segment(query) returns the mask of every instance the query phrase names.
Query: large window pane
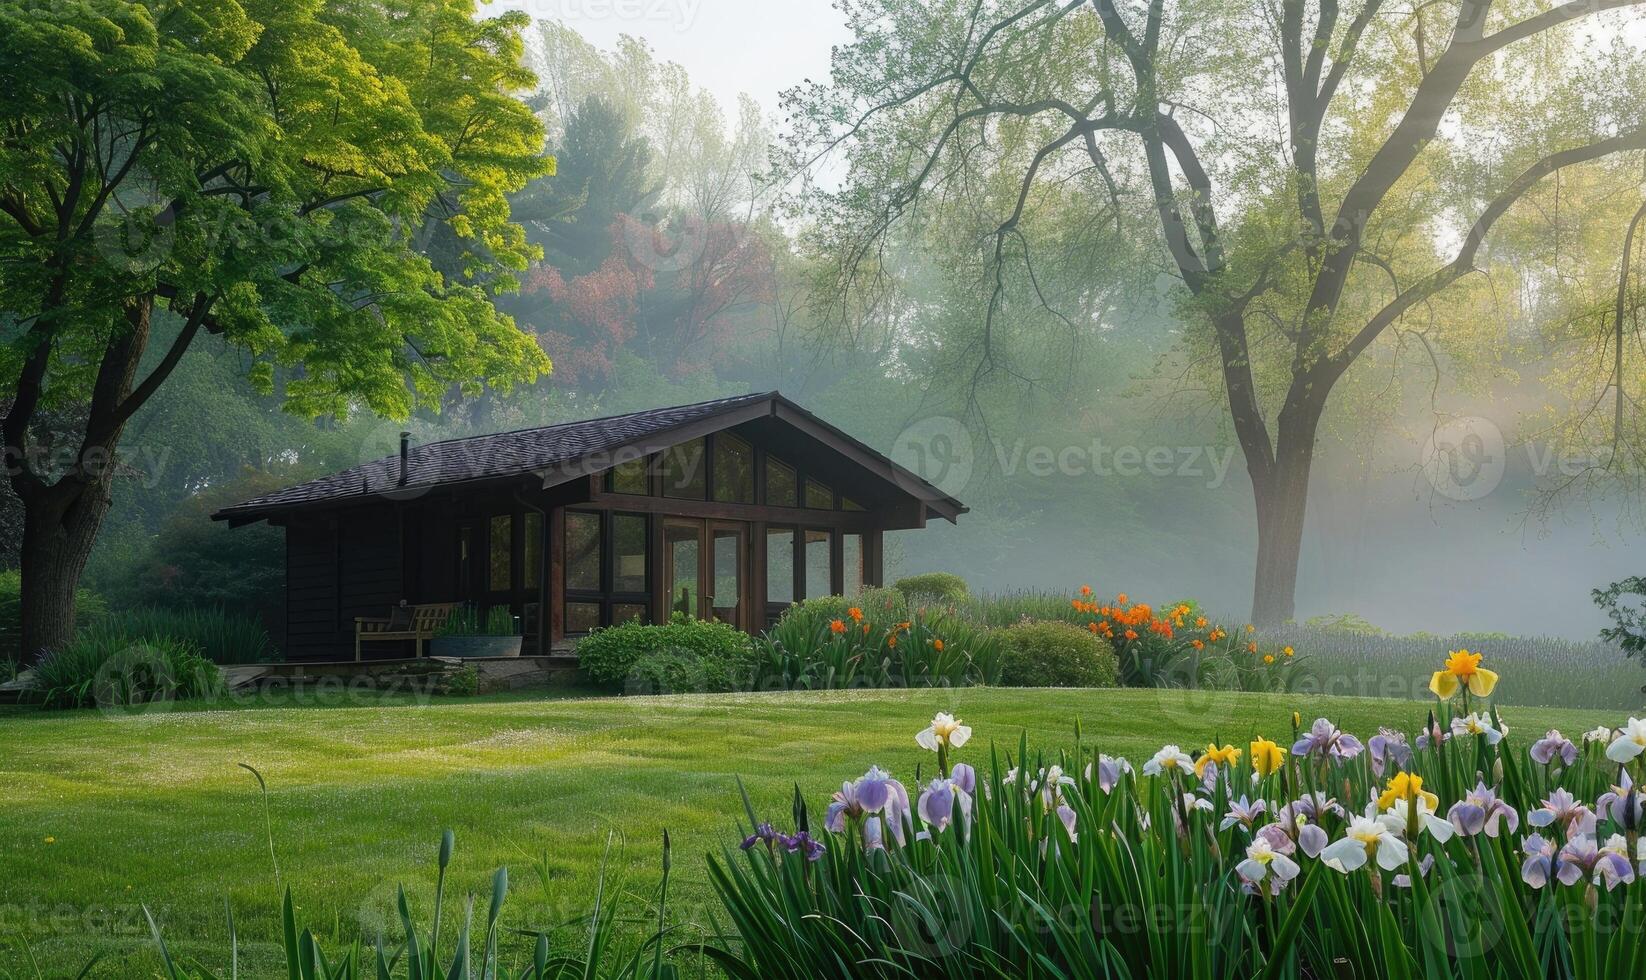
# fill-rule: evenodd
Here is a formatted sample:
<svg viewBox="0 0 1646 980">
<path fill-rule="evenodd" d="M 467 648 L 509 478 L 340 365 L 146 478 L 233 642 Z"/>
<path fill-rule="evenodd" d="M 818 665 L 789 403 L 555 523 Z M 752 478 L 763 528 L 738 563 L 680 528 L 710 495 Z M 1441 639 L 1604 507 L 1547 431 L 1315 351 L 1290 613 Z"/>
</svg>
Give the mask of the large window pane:
<svg viewBox="0 0 1646 980">
<path fill-rule="evenodd" d="M 787 604 L 794 601 L 795 545 L 795 531 L 791 528 L 769 528 L 766 533 L 766 594 L 768 603 Z"/>
<path fill-rule="evenodd" d="M 722 502 L 754 503 L 754 463 L 752 447 L 745 441 L 729 434 L 723 433 L 714 437 L 714 469 L 713 480 L 715 500 Z"/>
<path fill-rule="evenodd" d="M 663 453 L 663 492 L 665 496 L 681 499 L 704 500 L 706 496 L 706 474 L 705 443 L 702 437 L 670 448 Z"/>
<path fill-rule="evenodd" d="M 633 603 L 615 603 L 612 608 L 612 614 L 613 626 L 636 620 L 645 623 L 649 621 L 649 610 L 645 604 Z"/>
<path fill-rule="evenodd" d="M 600 626 L 601 608 L 600 603 L 584 602 L 567 602 L 564 629 L 569 634 L 586 633 Z"/>
<path fill-rule="evenodd" d="M 643 516 L 619 514 L 613 516 L 614 528 L 614 560 L 613 591 L 620 593 L 647 593 L 647 565 L 648 537 L 647 519 Z"/>
<path fill-rule="evenodd" d="M 611 471 L 612 491 L 616 493 L 639 495 L 646 495 L 651 491 L 648 485 L 647 460 L 643 457 L 617 464 Z"/>
<path fill-rule="evenodd" d="M 773 458 L 768 457 L 765 464 L 766 482 L 766 501 L 769 506 L 797 507 L 799 502 L 796 470 Z"/>
<path fill-rule="evenodd" d="M 490 522 L 489 547 L 489 590 L 495 592 L 511 591 L 513 587 L 512 572 L 512 549 L 513 545 L 512 528 L 513 524 L 511 515 L 494 516 Z"/>
<path fill-rule="evenodd" d="M 568 512 L 566 516 L 565 533 L 565 586 L 568 590 L 596 592 L 601 590 L 601 565 L 600 518 L 598 514 L 581 512 Z"/>
<path fill-rule="evenodd" d="M 864 581 L 864 557 L 863 534 L 842 534 L 843 569 L 843 595 L 849 598 L 854 597 L 861 592 Z"/>
<path fill-rule="evenodd" d="M 831 574 L 830 533 L 825 530 L 806 530 L 805 535 L 804 553 L 805 561 L 805 598 L 810 599 L 831 595 Z"/>
<path fill-rule="evenodd" d="M 541 579 L 542 551 L 542 515 L 537 512 L 527 512 L 523 519 L 523 548 L 522 552 L 524 589 L 538 589 Z"/>
<path fill-rule="evenodd" d="M 805 489 L 806 498 L 805 505 L 808 509 L 834 510 L 834 495 L 832 490 L 825 485 L 813 480 L 807 479 Z"/>
</svg>

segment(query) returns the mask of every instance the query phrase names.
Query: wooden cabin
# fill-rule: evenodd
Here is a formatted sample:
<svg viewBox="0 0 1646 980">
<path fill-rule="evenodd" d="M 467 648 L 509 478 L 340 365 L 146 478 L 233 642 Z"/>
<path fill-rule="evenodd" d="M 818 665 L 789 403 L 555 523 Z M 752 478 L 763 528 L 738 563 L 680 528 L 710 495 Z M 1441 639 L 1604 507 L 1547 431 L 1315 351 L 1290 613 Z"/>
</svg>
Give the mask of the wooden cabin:
<svg viewBox="0 0 1646 980">
<path fill-rule="evenodd" d="M 263 520 L 286 529 L 285 653 L 291 661 L 353 658 L 355 617 L 387 616 L 393 606 L 461 602 L 485 608 L 506 604 L 521 620 L 528 655 L 565 649 L 593 628 L 636 619 L 657 623 L 677 611 L 721 620 L 753 632 L 771 622 L 793 601 L 882 585 L 884 531 L 923 527 L 931 517 L 955 521 L 967 508 L 905 468 L 774 392 L 414 446 L 403 435 L 400 453 L 223 509 L 213 516 L 236 526 Z"/>
</svg>

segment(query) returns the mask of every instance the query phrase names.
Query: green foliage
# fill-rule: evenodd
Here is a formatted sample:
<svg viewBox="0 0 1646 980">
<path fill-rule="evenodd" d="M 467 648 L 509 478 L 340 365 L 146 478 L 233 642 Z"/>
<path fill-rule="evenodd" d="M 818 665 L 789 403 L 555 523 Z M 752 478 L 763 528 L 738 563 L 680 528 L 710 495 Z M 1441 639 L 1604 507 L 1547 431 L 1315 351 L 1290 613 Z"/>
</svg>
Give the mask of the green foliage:
<svg viewBox="0 0 1646 980">
<path fill-rule="evenodd" d="M 1323 614 L 1308 618 L 1303 624 L 1305 628 L 1325 633 L 1341 633 L 1362 636 L 1382 636 L 1386 632 L 1357 614 L 1349 613 L 1342 614 Z"/>
<path fill-rule="evenodd" d="M 1602 640 L 1615 644 L 1630 656 L 1646 654 L 1646 578 L 1636 576 L 1614 583 L 1603 589 L 1595 589 L 1592 594 L 1595 604 L 1606 614 L 1612 625 L 1603 629 L 1600 634 Z"/>
<path fill-rule="evenodd" d="M 620 687 L 634 680 L 654 690 L 728 690 L 742 674 L 752 644 L 748 636 L 728 624 L 676 615 L 667 624 L 651 625 L 633 621 L 595 630 L 578 642 L 577 649 L 580 665 L 592 682 L 606 687 Z M 675 683 L 687 684 L 699 680 L 712 687 L 672 687 Z"/>
<path fill-rule="evenodd" d="M 444 397 L 450 386 L 529 381 L 549 366 L 534 342 L 496 312 L 481 288 L 441 277 L 402 229 L 443 221 L 465 244 L 466 271 L 519 270 L 536 254 L 510 217 L 506 195 L 549 170 L 538 120 L 515 96 L 535 80 L 521 65 L 523 13 L 478 20 L 475 0 L 416 0 L 396 8 L 216 4 L 173 17 L 134 0 L 99 0 L 71 5 L 9 0 L 0 5 L 0 54 L 16 82 L 0 93 L 0 115 L 14 122 L 0 154 L 0 181 L 10 189 L 0 248 L 10 259 L 0 304 L 28 324 L 0 359 L 0 391 L 17 385 L 24 352 L 46 343 L 55 357 L 46 381 L 52 399 L 84 397 L 93 374 L 72 365 L 95 358 L 132 308 L 165 298 L 181 316 L 244 350 L 267 391 L 277 369 L 302 364 L 283 386 L 288 407 L 301 415 L 346 414 L 359 404 L 394 418 Z M 96 145 L 99 153 L 62 155 L 58 147 Z"/>
<path fill-rule="evenodd" d="M 757 690 L 959 686 L 999 683 L 1002 645 L 995 632 L 938 609 L 917 609 L 902 620 L 895 617 L 905 613 L 902 603 L 879 591 L 849 601 L 834 596 L 792 605 L 776 624 L 755 640 L 753 684 Z"/>
<path fill-rule="evenodd" d="M 47 707 L 77 707 L 90 706 L 139 710 L 151 702 L 205 698 L 217 693 L 221 684 L 218 666 L 201 656 L 197 647 L 168 637 L 131 640 L 118 630 L 97 628 L 83 631 L 68 647 L 51 653 L 35 666 L 35 691 Z"/>
<path fill-rule="evenodd" d="M 19 570 L 0 571 L 0 660 L 21 661 L 21 574 Z M 107 606 L 102 597 L 86 589 L 77 591 L 76 612 L 77 623 L 88 626 L 100 622 L 107 613 Z"/>
<path fill-rule="evenodd" d="M 585 936 L 579 941 L 579 953 L 552 950 L 549 931 L 504 930 L 501 918 L 509 887 L 508 868 L 499 868 L 491 877 L 478 949 L 471 949 L 471 936 L 476 935 L 474 896 L 469 896 L 451 953 L 443 955 L 441 945 L 448 869 L 454 849 L 454 834 L 447 830 L 440 845 L 432 917 L 426 928 L 418 925 L 403 885 L 397 889 L 397 910 L 403 937 L 392 942 L 385 936 L 373 947 L 356 941 L 328 954 L 322 949 L 322 934 L 335 931 L 335 924 L 318 934 L 313 927 L 300 927 L 291 888 L 286 889 L 280 913 L 282 948 L 289 975 L 294 980 L 359 980 L 369 976 L 387 980 L 481 980 L 506 976 L 530 980 L 673 980 L 679 975 L 673 966 L 662 959 L 669 865 L 666 836 L 663 881 L 658 894 L 659 932 L 625 957 L 614 942 L 619 920 L 616 896 L 608 894 L 604 864 Z M 175 960 L 151 911 L 143 909 L 162 964 L 164 980 L 228 980 L 237 974 L 219 974 L 193 962 Z M 532 941 L 523 971 L 502 947 L 516 931 Z M 238 940 L 232 912 L 228 921 L 230 960 L 238 963 Z"/>
<path fill-rule="evenodd" d="M 902 593 L 910 604 L 932 603 L 937 604 L 964 602 L 969 596 L 969 589 L 964 579 L 956 574 L 941 572 L 931 572 L 902 578 L 895 582 L 893 588 Z"/>
<path fill-rule="evenodd" d="M 453 696 L 464 697 L 470 697 L 479 693 L 479 671 L 472 665 L 466 665 L 449 676 L 446 684 L 445 693 Z"/>
<path fill-rule="evenodd" d="M 1006 627 L 1002 632 L 1004 650 L 1001 683 L 1008 686 L 1033 687 L 1114 687 L 1118 679 L 1118 664 L 1111 646 L 1089 631 L 1063 622 L 1023 622 Z"/>
<path fill-rule="evenodd" d="M 490 606 L 482 613 L 479 608 L 471 604 L 463 604 L 456 607 L 436 631 L 434 635 L 455 637 L 472 636 L 517 636 L 522 634 L 509 606 Z"/>
<path fill-rule="evenodd" d="M 276 607 L 285 584 L 285 545 L 283 529 L 262 523 L 236 528 L 211 519 L 211 514 L 223 506 L 244 501 L 290 484 L 291 474 L 283 467 L 269 473 L 242 472 L 238 478 L 185 498 L 161 518 L 156 531 L 131 550 L 118 556 L 117 568 L 106 566 L 96 578 L 110 603 L 116 607 L 155 606 L 178 608 L 213 606 L 251 617 Z"/>
<path fill-rule="evenodd" d="M 91 631 L 111 643 L 137 644 L 165 640 L 175 641 L 199 652 L 206 659 L 217 664 L 257 664 L 276 660 L 280 657 L 259 618 L 210 607 L 182 609 L 154 607 L 138 607 L 104 616 Z"/>
<path fill-rule="evenodd" d="M 1047 752 L 1023 741 L 976 756 L 975 784 L 945 826 L 892 805 L 877 814 L 844 810 L 821 821 L 796 787 L 792 811 L 774 822 L 821 839 L 822 851 L 798 852 L 748 807 L 751 842 L 710 859 L 710 879 L 734 929 L 707 951 L 734 976 L 772 978 L 947 977 L 988 978 L 1211 977 L 1245 980 L 1291 977 L 1476 977 L 1482 980 L 1594 979 L 1639 974 L 1646 957 L 1634 934 L 1646 921 L 1633 871 L 1616 886 L 1591 884 L 1591 874 L 1537 888 L 1523 874 L 1520 840 L 1534 828 L 1483 835 L 1432 832 L 1415 818 L 1395 831 L 1410 856 L 1392 868 L 1336 869 L 1292 842 L 1271 805 L 1251 822 L 1267 828 L 1300 868 L 1297 877 L 1273 892 L 1245 887 L 1239 870 L 1255 829 L 1223 816 L 1240 795 L 1287 802 L 1311 794 L 1321 780 L 1333 802 L 1307 821 L 1341 843 L 1361 800 L 1376 799 L 1387 785 L 1364 752 L 1340 762 L 1314 756 L 1259 775 L 1248 757 L 1216 768 L 1205 782 L 1182 770 L 1146 775 L 1112 761 L 1077 736 L 1074 742 Z M 1417 774 L 1442 815 L 1487 773 L 1498 799 L 1523 816 L 1538 808 L 1557 786 L 1591 801 L 1612 782 L 1616 767 L 1591 743 L 1571 766 L 1536 764 L 1522 748 L 1476 736 L 1416 749 L 1402 771 Z M 1621 819 L 1608 810 L 1599 816 L 1599 837 L 1621 830 Z M 904 824 L 901 837 L 885 827 L 887 820 Z"/>
</svg>

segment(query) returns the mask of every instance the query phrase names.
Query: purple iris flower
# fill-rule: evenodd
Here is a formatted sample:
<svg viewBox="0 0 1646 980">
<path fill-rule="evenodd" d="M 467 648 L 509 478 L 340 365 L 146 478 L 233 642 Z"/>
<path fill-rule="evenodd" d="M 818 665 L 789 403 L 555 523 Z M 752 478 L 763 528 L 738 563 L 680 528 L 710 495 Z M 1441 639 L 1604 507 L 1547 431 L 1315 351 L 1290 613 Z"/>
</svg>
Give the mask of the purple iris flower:
<svg viewBox="0 0 1646 980">
<path fill-rule="evenodd" d="M 957 789 L 949 779 L 938 778 L 933 780 L 921 794 L 918 801 L 918 812 L 924 822 L 937 831 L 945 830 L 952 821 L 957 793 Z"/>
<path fill-rule="evenodd" d="M 1239 823 L 1249 831 L 1259 818 L 1267 812 L 1267 803 L 1263 800 L 1250 801 L 1243 795 L 1238 801 L 1230 801 L 1230 808 L 1220 824 L 1220 830 L 1227 830 Z"/>
<path fill-rule="evenodd" d="M 762 822 L 755 827 L 754 833 L 744 839 L 740 846 L 744 850 L 748 850 L 760 843 L 772 844 L 778 841 L 782 836 L 770 823 Z"/>
<path fill-rule="evenodd" d="M 1573 765 L 1579 754 L 1577 746 L 1570 740 L 1566 738 L 1557 730 L 1550 730 L 1546 735 L 1531 746 L 1529 753 L 1535 763 L 1548 766 L 1555 757 L 1561 758 L 1563 766 L 1568 767 Z"/>
<path fill-rule="evenodd" d="M 1292 754 L 1299 756 L 1318 754 L 1344 761 L 1355 758 L 1365 749 L 1362 743 L 1352 735 L 1341 731 L 1327 719 L 1321 718 L 1316 720 L 1310 730 L 1293 745 Z"/>
<path fill-rule="evenodd" d="M 1427 750 L 1431 748 L 1437 748 L 1449 741 L 1451 736 L 1449 731 L 1439 723 L 1432 712 L 1429 716 L 1427 727 L 1416 740 L 1416 746 L 1418 750 Z"/>
<path fill-rule="evenodd" d="M 1329 843 L 1329 837 L 1320 822 L 1328 813 L 1342 819 L 1345 815 L 1341 806 L 1333 799 L 1320 792 L 1302 796 L 1275 811 L 1275 826 L 1298 846 L 1305 855 L 1311 858 L 1317 857 Z"/>
<path fill-rule="evenodd" d="M 1119 783 L 1123 775 L 1133 771 L 1131 764 L 1125 758 L 1100 755 L 1095 765 L 1095 773 L 1099 789 L 1106 794 L 1111 793 Z M 1093 776 L 1093 764 L 1088 764 L 1086 774 L 1089 779 Z"/>
<path fill-rule="evenodd" d="M 1613 851 L 1600 849 L 1593 837 L 1583 834 L 1570 839 L 1559 853 L 1560 867 L 1556 873 L 1563 884 L 1570 885 L 1586 879 L 1604 883 L 1608 891 L 1634 879 L 1634 869 L 1626 857 Z"/>
<path fill-rule="evenodd" d="M 1522 866 L 1522 879 L 1534 889 L 1542 889 L 1555 874 L 1559 859 L 1559 854 L 1554 844 L 1536 833 L 1532 833 L 1523 843 L 1523 851 L 1527 856 Z"/>
<path fill-rule="evenodd" d="M 826 811 L 824 825 L 829 832 L 844 833 L 849 824 L 862 820 L 866 842 L 883 840 L 883 829 L 888 823 L 892 836 L 900 845 L 906 841 L 905 830 L 913 819 L 906 788 L 878 767 L 872 767 L 867 773 L 855 782 L 846 782 L 834 796 Z M 870 837 L 871 823 L 874 836 Z M 869 846 L 881 846 L 871 842 Z"/>
<path fill-rule="evenodd" d="M 1528 813 L 1527 820 L 1531 826 L 1541 828 L 1559 824 L 1568 838 L 1577 834 L 1594 834 L 1596 817 L 1593 811 L 1575 799 L 1569 791 L 1562 788 L 1556 790 L 1543 802 L 1543 806 Z"/>
<path fill-rule="evenodd" d="M 1628 832 L 1642 827 L 1642 818 L 1646 815 L 1646 794 L 1636 789 L 1630 776 L 1626 769 L 1620 769 L 1619 783 L 1597 799 L 1597 807 L 1608 815 L 1613 822 Z"/>
<path fill-rule="evenodd" d="M 1435 857 L 1431 854 L 1423 857 L 1419 864 L 1419 875 L 1425 878 L 1435 864 Z M 1412 888 L 1412 879 L 1409 873 L 1399 873 L 1393 879 L 1393 885 L 1398 888 Z"/>
<path fill-rule="evenodd" d="M 1388 766 L 1392 762 L 1397 769 L 1408 769 L 1412 755 L 1412 750 L 1404 734 L 1387 728 L 1380 728 L 1379 733 L 1371 738 L 1368 745 L 1371 765 L 1374 772 L 1379 778 L 1383 777 Z"/>
<path fill-rule="evenodd" d="M 1501 824 L 1507 824 L 1508 833 L 1517 832 L 1519 825 L 1519 815 L 1513 808 L 1498 798 L 1494 791 L 1486 786 L 1482 780 L 1448 811 L 1448 819 L 1463 835 L 1476 836 L 1483 832 L 1489 837 L 1498 838 Z"/>
<path fill-rule="evenodd" d="M 962 763 L 954 765 L 951 769 L 950 779 L 954 786 L 969 797 L 975 796 L 976 782 L 976 774 L 974 768 L 967 764 Z"/>
<path fill-rule="evenodd" d="M 808 862 L 815 862 L 821 858 L 826 849 L 821 842 L 813 838 L 805 831 L 801 831 L 793 835 L 779 835 L 779 841 L 788 853 L 801 853 Z"/>
</svg>

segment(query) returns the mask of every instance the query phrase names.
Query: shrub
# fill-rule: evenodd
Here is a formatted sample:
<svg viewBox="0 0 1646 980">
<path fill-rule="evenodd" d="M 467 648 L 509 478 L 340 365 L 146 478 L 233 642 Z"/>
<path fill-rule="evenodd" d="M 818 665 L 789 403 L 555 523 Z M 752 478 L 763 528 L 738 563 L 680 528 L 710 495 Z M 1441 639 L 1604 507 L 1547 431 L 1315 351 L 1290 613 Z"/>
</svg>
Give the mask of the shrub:
<svg viewBox="0 0 1646 980">
<path fill-rule="evenodd" d="M 894 588 L 903 595 L 911 605 L 932 603 L 941 604 L 951 604 L 963 602 L 968 598 L 969 590 L 964 579 L 952 573 L 933 572 L 903 578 L 894 583 Z"/>
<path fill-rule="evenodd" d="M 21 644 L 21 572 L 14 569 L 0 572 L 0 660 L 23 660 Z M 86 589 L 77 591 L 76 608 L 76 623 L 83 626 L 94 624 L 106 614 L 107 606 L 100 596 Z"/>
<path fill-rule="evenodd" d="M 49 654 L 35 668 L 35 688 L 47 707 L 136 706 L 156 701 L 196 699 L 217 694 L 221 675 L 216 665 L 205 659 L 193 645 L 170 638 L 154 638 L 132 642 L 116 629 L 85 630 L 68 648 Z"/>
<path fill-rule="evenodd" d="M 1002 645 L 992 631 L 935 608 L 910 611 L 878 590 L 849 602 L 834 596 L 792 605 L 775 625 L 755 641 L 752 682 L 758 689 L 819 689 L 954 686 L 998 683 Z"/>
<path fill-rule="evenodd" d="M 1000 683 L 1008 686 L 1031 687 L 1112 687 L 1117 683 L 1118 669 L 1116 657 L 1108 644 L 1091 632 L 1063 622 L 1026 622 L 1007 627 L 1003 632 L 1003 660 Z"/>
<path fill-rule="evenodd" d="M 130 644 L 168 639 L 178 641 L 198 651 L 202 656 L 216 664 L 255 664 L 279 660 L 279 654 L 262 623 L 256 616 L 230 612 L 220 607 L 180 609 L 157 607 L 141 607 L 106 616 L 93 629 L 108 633 L 111 642 L 116 640 Z"/>
<path fill-rule="evenodd" d="M 642 681 L 664 679 L 685 684 L 687 675 L 709 678 L 737 678 L 748 660 L 751 643 L 750 637 L 726 623 L 676 616 L 664 625 L 649 625 L 635 621 L 595 630 L 576 645 L 580 665 L 592 682 L 609 687 L 620 687 L 638 675 Z M 734 680 L 718 681 L 729 686 Z"/>
</svg>

